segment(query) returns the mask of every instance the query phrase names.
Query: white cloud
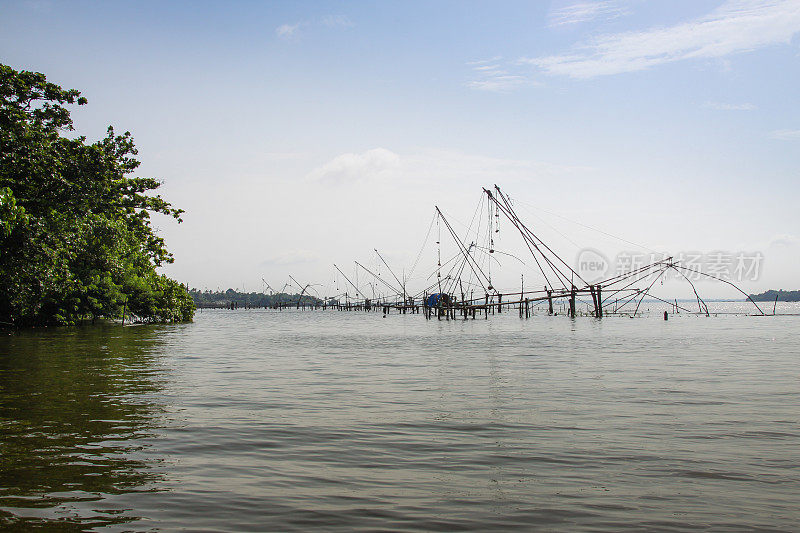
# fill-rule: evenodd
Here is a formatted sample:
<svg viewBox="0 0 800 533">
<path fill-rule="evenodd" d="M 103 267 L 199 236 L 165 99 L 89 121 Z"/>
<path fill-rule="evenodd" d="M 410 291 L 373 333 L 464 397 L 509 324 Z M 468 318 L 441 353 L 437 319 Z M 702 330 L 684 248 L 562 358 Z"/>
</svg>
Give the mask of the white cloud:
<svg viewBox="0 0 800 533">
<path fill-rule="evenodd" d="M 291 25 L 289 24 L 284 24 L 276 28 L 276 33 L 278 37 L 285 38 L 290 38 L 296 36 L 298 30 L 301 24 L 299 23 Z"/>
<path fill-rule="evenodd" d="M 294 24 L 284 24 L 276 28 L 276 35 L 281 38 L 286 39 L 291 39 L 299 36 L 301 28 L 305 30 L 316 28 L 323 26 L 330 28 L 349 28 L 354 26 L 354 23 L 347 17 L 343 15 L 329 15 L 321 19 L 301 21 Z"/>
<path fill-rule="evenodd" d="M 750 111 L 758 108 L 753 104 L 749 103 L 733 104 L 729 103 L 713 102 L 706 102 L 703 106 L 707 108 L 724 111 Z"/>
<path fill-rule="evenodd" d="M 508 92 L 526 85 L 530 85 L 531 81 L 520 75 L 492 74 L 482 79 L 472 80 L 467 83 L 467 86 L 474 89 L 493 92 Z"/>
<path fill-rule="evenodd" d="M 502 58 L 503 57 L 498 55 L 486 60 L 480 60 L 472 61 L 467 63 L 468 65 L 472 65 L 479 66 L 494 63 L 502 59 Z"/>
<path fill-rule="evenodd" d="M 510 72 L 500 65 L 501 57 L 496 57 L 491 59 L 475 61 L 467 63 L 472 69 L 476 78 L 466 83 L 468 87 L 479 90 L 495 92 L 508 92 L 526 86 L 541 85 L 522 74 Z"/>
<path fill-rule="evenodd" d="M 773 236 L 769 244 L 769 247 L 791 247 L 800 244 L 800 240 L 797 236 L 790 234 L 780 234 Z"/>
<path fill-rule="evenodd" d="M 374 178 L 386 173 L 398 165 L 399 159 L 398 155 L 384 148 L 375 148 L 359 154 L 355 153 L 345 153 L 340 155 L 309 173 L 307 177 L 315 181 L 356 181 Z"/>
<path fill-rule="evenodd" d="M 548 17 L 550 27 L 568 26 L 590 21 L 595 19 L 602 18 L 607 20 L 617 18 L 628 13 L 614 1 L 608 0 L 606 1 L 584 1 L 568 5 L 561 8 L 552 10 Z"/>
<path fill-rule="evenodd" d="M 523 59 L 523 61 L 550 75 L 562 75 L 574 78 L 584 78 L 638 71 L 667 63 L 690 59 L 718 59 L 732 54 L 745 52 L 776 44 L 789 43 L 794 35 L 800 32 L 800 3 L 796 0 L 729 0 L 708 15 L 692 21 L 667 27 L 599 36 L 591 42 L 579 46 L 567 53 Z"/>
<path fill-rule="evenodd" d="M 792 141 L 800 141 L 800 130 L 795 130 L 783 129 L 781 130 L 776 130 L 771 133 L 770 137 L 777 140 Z"/>
<path fill-rule="evenodd" d="M 490 184 L 496 179 L 504 182 L 534 177 L 563 175 L 569 173 L 591 171 L 587 167 L 569 166 L 533 161 L 507 159 L 456 152 L 447 150 L 427 149 L 401 156 L 384 148 L 376 148 L 360 153 L 346 153 L 335 157 L 328 162 L 314 169 L 307 175 L 307 179 L 315 181 L 348 182 L 356 182 L 381 179 L 400 183 L 421 182 L 425 183 L 436 182 L 443 183 L 455 179 L 463 185 L 467 181 L 485 185 Z"/>
</svg>

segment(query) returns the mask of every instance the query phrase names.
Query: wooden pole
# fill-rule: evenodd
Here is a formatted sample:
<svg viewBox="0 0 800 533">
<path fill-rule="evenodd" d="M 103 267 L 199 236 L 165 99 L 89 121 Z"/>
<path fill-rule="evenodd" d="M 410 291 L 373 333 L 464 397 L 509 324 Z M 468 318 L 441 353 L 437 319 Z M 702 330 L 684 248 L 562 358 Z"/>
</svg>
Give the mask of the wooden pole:
<svg viewBox="0 0 800 533">
<path fill-rule="evenodd" d="M 569 302 L 569 313 L 572 318 L 575 318 L 576 314 L 576 288 L 573 284 L 571 290 Z"/>
<path fill-rule="evenodd" d="M 596 288 L 597 296 L 598 307 L 597 305 L 597 313 L 598 318 L 602 318 L 603 316 L 602 299 L 602 286 L 597 284 Z"/>
</svg>

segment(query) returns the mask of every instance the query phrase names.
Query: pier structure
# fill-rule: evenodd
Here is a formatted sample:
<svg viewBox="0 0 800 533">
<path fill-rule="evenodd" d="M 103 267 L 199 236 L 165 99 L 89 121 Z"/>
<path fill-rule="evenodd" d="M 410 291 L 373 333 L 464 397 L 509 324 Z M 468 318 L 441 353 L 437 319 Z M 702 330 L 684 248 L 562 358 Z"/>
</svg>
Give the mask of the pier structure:
<svg viewBox="0 0 800 533">
<path fill-rule="evenodd" d="M 398 276 L 380 252 L 374 248 L 379 268 L 385 267 L 392 276 L 388 278 L 359 262 L 354 260 L 354 275 L 348 276 L 337 264 L 332 265 L 345 284 L 346 290 L 335 296 L 322 298 L 309 296 L 315 284 L 302 284 L 290 275 L 287 285 L 301 291 L 290 302 L 277 299 L 271 307 L 275 309 L 329 310 L 410 314 L 422 314 L 425 318 L 443 320 L 487 318 L 492 315 L 517 311 L 521 318 L 529 318 L 536 313 L 571 317 L 588 316 L 598 319 L 614 315 L 637 316 L 645 299 L 669 304 L 670 312 L 710 316 L 710 311 L 690 277 L 704 276 L 728 285 L 746 297 L 754 307 L 753 314 L 766 315 L 756 302 L 732 282 L 688 267 L 669 257 L 596 281 L 588 282 L 521 219 L 508 195 L 496 185 L 492 189 L 484 188 L 476 213 L 483 213 L 477 223 L 462 236 L 456 232 L 447 216 L 437 207 L 423 247 L 436 227 L 436 265 L 423 288 L 414 292 L 408 290 L 409 275 Z M 531 268 L 539 277 L 537 284 L 541 289 L 526 289 L 523 276 L 518 291 L 499 290 L 494 286 L 492 268 L 499 266 L 498 256 L 509 257 Z M 691 285 L 696 305 L 663 298 L 653 294 L 653 288 L 669 272 Z M 521 240 L 528 255 L 527 261 L 496 248 L 495 240 L 503 220 Z M 442 235 L 457 249 L 456 254 L 442 262 Z M 358 271 L 368 276 L 369 293 L 359 286 Z M 272 287 L 262 278 L 272 295 Z M 419 261 L 418 255 L 411 274 Z"/>
</svg>

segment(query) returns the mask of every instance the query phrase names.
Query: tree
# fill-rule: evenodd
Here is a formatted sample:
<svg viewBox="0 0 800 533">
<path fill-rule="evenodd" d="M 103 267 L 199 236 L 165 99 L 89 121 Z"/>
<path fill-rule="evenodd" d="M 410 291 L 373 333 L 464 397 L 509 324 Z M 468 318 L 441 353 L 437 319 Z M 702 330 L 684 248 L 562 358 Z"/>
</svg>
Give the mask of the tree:
<svg viewBox="0 0 800 533">
<path fill-rule="evenodd" d="M 111 126 L 102 140 L 89 144 L 85 137 L 69 138 L 64 134 L 74 129 L 67 105 L 88 103 L 76 89 L 67 90 L 47 81 L 45 75 L 0 65 L 0 321 L 20 325 L 74 324 L 84 319 L 121 317 L 122 309 L 145 321 L 183 321 L 192 319 L 195 307 L 185 287 L 155 271 L 157 266 L 174 261 L 162 238 L 155 234 L 150 218 L 152 213 L 164 214 L 181 222 L 182 210 L 176 209 L 158 195 L 148 194 L 161 185 L 157 179 L 131 176 L 140 164 L 130 132 L 118 136 Z"/>
</svg>

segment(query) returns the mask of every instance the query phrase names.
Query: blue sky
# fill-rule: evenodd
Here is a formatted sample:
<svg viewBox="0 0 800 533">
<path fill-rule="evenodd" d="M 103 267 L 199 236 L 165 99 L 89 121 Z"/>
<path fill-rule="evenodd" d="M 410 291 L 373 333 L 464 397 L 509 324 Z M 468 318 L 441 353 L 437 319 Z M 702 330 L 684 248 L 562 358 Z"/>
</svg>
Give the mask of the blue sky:
<svg viewBox="0 0 800 533">
<path fill-rule="evenodd" d="M 375 263 L 373 248 L 378 248 L 398 266 L 413 263 L 437 204 L 456 221 L 468 222 L 484 186 L 497 183 L 530 208 L 530 221 L 569 259 L 583 246 L 595 246 L 610 257 L 632 247 L 606 232 L 660 251 L 758 251 L 764 254 L 763 273 L 745 289 L 799 288 L 800 216 L 794 205 L 800 186 L 800 109 L 798 102 L 800 51 L 800 0 L 464 2 L 39 2 L 0 2 L 0 61 L 17 68 L 45 72 L 52 81 L 82 90 L 91 103 L 74 113 L 78 132 L 97 139 L 109 124 L 132 132 L 140 149 L 141 173 L 164 179 L 163 195 L 188 212 L 182 225 L 159 220 L 160 230 L 178 259 L 166 272 L 197 287 L 261 288 L 261 278 L 282 286 L 289 274 L 328 285 L 333 276 L 332 264 Z M 515 284 L 520 273 L 509 267 L 505 284 Z M 708 287 L 713 296 L 727 296 L 724 290 Z M 518 249 L 510 235 L 503 247 Z"/>
</svg>

